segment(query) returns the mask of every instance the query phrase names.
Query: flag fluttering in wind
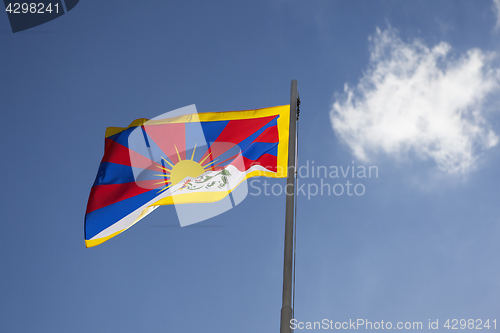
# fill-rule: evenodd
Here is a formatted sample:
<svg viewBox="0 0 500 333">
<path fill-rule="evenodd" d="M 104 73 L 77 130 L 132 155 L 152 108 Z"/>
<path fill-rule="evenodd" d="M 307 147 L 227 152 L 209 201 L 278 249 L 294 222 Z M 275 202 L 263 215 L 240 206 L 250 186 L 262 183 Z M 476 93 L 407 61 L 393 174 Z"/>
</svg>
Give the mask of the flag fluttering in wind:
<svg viewBox="0 0 500 333">
<path fill-rule="evenodd" d="M 287 177 L 290 113 L 290 105 L 255 110 L 182 114 L 175 117 L 135 120 L 126 128 L 111 127 L 106 130 L 105 151 L 88 202 L 85 218 L 85 242 L 87 247 L 96 246 L 121 233 L 161 205 L 217 202 L 225 198 L 248 178 L 256 176 L 279 178 Z"/>
</svg>

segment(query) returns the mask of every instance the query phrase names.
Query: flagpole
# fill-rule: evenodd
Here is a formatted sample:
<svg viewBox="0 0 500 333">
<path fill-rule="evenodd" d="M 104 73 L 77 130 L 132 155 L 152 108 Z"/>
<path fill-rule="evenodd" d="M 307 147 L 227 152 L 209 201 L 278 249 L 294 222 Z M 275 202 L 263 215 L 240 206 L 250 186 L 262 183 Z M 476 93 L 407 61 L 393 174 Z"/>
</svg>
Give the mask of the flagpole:
<svg viewBox="0 0 500 333">
<path fill-rule="evenodd" d="M 293 277 L 293 255 L 294 209 L 295 190 L 296 144 L 296 131 L 297 111 L 298 93 L 296 80 L 291 80 L 290 110 L 289 144 L 288 153 L 288 163 L 286 193 L 285 237 L 284 250 L 283 288 L 283 293 L 281 313 L 281 318 L 280 333 L 291 333 L 292 331 L 290 323 L 293 318 L 292 299 Z"/>
</svg>

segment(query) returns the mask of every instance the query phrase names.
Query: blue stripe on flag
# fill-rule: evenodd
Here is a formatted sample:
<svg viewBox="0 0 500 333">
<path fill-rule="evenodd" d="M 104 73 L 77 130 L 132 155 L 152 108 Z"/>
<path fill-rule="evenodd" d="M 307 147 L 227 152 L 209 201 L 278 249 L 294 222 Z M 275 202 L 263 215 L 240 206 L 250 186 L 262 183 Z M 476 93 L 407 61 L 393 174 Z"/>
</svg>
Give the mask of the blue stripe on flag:
<svg viewBox="0 0 500 333">
<path fill-rule="evenodd" d="M 129 148 L 128 141 L 129 136 L 131 132 L 137 128 L 138 127 L 132 127 L 109 137 L 106 139 L 110 139 L 128 148 Z"/>
<path fill-rule="evenodd" d="M 242 152 L 242 156 L 243 156 L 251 160 L 256 160 L 263 155 L 266 154 L 277 156 L 277 151 L 278 143 L 271 143 L 253 142 L 247 149 Z"/>
<path fill-rule="evenodd" d="M 273 126 L 277 126 L 277 118 L 280 116 L 277 116 L 265 125 L 260 129 L 244 140 L 239 143 L 238 145 L 243 152 L 260 134 L 261 134 L 268 128 Z"/>
<path fill-rule="evenodd" d="M 185 145 L 186 151 L 192 151 L 196 144 L 197 150 L 201 147 L 203 147 L 207 145 L 206 139 L 202 125 L 202 123 L 185 123 Z M 222 126 L 225 127 L 225 124 Z M 217 132 L 219 131 L 214 131 Z"/>
<path fill-rule="evenodd" d="M 117 222 L 151 200 L 159 194 L 157 189 L 155 189 L 133 197 L 123 200 L 88 213 L 85 218 L 85 239 L 89 240 L 90 239 L 99 233 Z"/>
<path fill-rule="evenodd" d="M 107 162 L 101 162 L 95 181 L 93 186 L 111 184 L 115 184 L 126 183 L 135 181 L 133 172 L 132 167 L 124 165 Z"/>
<path fill-rule="evenodd" d="M 206 142 L 209 144 L 216 141 L 216 140 L 221 133 L 229 122 L 230 121 L 215 121 L 211 122 L 201 122 L 202 127 Z M 186 137 L 187 139 L 187 134 Z"/>
</svg>

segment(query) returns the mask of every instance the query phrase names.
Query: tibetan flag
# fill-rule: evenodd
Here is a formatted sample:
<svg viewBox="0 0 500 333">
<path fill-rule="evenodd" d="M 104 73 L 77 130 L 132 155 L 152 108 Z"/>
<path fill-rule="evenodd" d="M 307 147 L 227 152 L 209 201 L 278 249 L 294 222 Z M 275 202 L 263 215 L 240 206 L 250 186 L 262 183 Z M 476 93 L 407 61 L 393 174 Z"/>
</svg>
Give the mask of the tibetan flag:
<svg viewBox="0 0 500 333">
<path fill-rule="evenodd" d="M 258 176 L 281 178 L 287 177 L 288 148 L 290 115 L 289 105 L 254 110 L 181 114 L 173 117 L 135 120 L 126 128 L 111 127 L 106 130 L 104 155 L 89 197 L 85 218 L 85 241 L 87 248 L 99 245 L 127 229 L 161 205 L 204 203 L 213 203 L 225 198 L 248 178 Z"/>
</svg>

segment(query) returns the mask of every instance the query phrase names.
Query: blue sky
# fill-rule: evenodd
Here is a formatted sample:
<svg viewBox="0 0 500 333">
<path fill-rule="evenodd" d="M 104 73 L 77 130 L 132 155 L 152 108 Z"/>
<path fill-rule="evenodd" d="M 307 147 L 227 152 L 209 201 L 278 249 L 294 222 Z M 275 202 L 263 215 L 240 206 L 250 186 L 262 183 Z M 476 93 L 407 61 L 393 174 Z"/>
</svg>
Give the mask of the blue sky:
<svg viewBox="0 0 500 333">
<path fill-rule="evenodd" d="M 299 164 L 332 167 L 377 167 L 378 177 L 300 178 L 306 190 L 322 184 L 362 184 L 364 195 L 298 195 L 295 317 L 302 322 L 326 319 L 342 322 L 362 318 L 374 322 L 424 322 L 439 320 L 441 329 L 446 319 L 496 319 L 500 326 L 499 196 L 500 78 L 499 0 L 337 1 L 239 1 L 141 2 L 113 1 L 81 1 L 71 12 L 51 22 L 20 33 L 11 33 L 6 13 L 0 16 L 0 108 L 4 125 L 1 134 L 3 187 L 0 232 L 0 332 L 277 332 L 279 328 L 281 302 L 285 196 L 251 195 L 233 210 L 193 226 L 180 229 L 174 207 L 161 207 L 129 230 L 96 248 L 84 248 L 83 221 L 88 196 L 103 152 L 104 132 L 107 126 L 126 126 L 135 118 L 149 118 L 194 103 L 199 112 L 252 109 L 289 103 L 290 80 L 297 79 L 301 101 Z M 271 184 L 284 184 L 285 180 L 266 180 Z"/>
</svg>

